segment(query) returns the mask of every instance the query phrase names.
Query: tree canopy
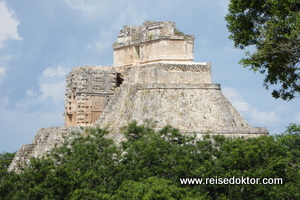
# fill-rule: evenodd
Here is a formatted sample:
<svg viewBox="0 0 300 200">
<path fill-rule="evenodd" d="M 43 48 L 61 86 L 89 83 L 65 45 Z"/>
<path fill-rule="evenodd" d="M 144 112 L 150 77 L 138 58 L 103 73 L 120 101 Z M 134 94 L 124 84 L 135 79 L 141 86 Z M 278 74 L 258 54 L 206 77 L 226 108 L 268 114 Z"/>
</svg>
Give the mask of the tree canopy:
<svg viewBox="0 0 300 200">
<path fill-rule="evenodd" d="M 272 92 L 272 96 L 276 98 L 281 98 L 289 101 L 300 94 L 300 4 L 299 0 L 249 0 L 245 1 L 241 0 L 231 0 L 229 6 L 229 12 L 226 16 L 227 24 L 228 29 L 231 33 L 230 37 L 234 42 L 235 47 L 242 49 L 249 47 L 250 50 L 245 53 L 247 57 L 242 59 L 240 63 L 254 71 L 258 71 L 263 74 L 265 74 L 264 85 L 267 90 L 271 85 L 277 87 Z"/>
<path fill-rule="evenodd" d="M 206 136 L 200 140 L 194 137 L 181 134 L 178 130 L 168 126 L 160 130 L 156 131 L 151 127 L 133 122 L 123 129 L 127 140 L 119 144 L 115 144 L 112 139 L 107 138 L 108 131 L 99 128 L 87 129 L 83 135 L 75 134 L 72 141 L 68 141 L 60 147 L 55 149 L 48 155 L 40 159 L 31 159 L 30 164 L 22 169 L 22 173 L 18 174 L 11 172 L 3 174 L 0 179 L 0 199 L 22 199 L 26 200 L 43 199 L 156 199 L 217 199 L 221 200 L 230 199 L 264 199 L 300 199 L 300 125 L 291 124 L 283 135 L 275 136 L 263 136 L 256 138 L 245 139 L 239 138 L 227 138 L 223 136 Z M 234 177 L 283 178 L 283 184 L 227 184 L 181 184 L 180 178 L 214 178 L 217 177 L 229 178 Z M 1 156 L 0 158 L 7 161 L 6 156 Z M 7 167 L 6 163 L 3 167 Z"/>
</svg>

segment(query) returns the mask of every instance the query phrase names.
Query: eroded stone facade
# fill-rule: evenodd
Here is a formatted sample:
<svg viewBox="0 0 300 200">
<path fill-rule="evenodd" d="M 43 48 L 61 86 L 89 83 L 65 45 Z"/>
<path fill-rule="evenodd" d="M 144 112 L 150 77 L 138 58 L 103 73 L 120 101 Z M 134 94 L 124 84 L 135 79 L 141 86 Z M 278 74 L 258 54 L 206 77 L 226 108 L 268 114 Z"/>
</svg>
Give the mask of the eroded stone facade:
<svg viewBox="0 0 300 200">
<path fill-rule="evenodd" d="M 193 56 L 194 36 L 186 35 L 177 30 L 174 22 L 146 22 L 141 26 L 126 26 L 120 32 L 117 42 L 113 45 L 114 51 L 114 66 L 109 67 L 99 66 L 85 66 L 74 68 L 67 77 L 65 100 L 65 127 L 59 127 L 40 129 L 37 133 L 32 143 L 21 147 L 10 166 L 10 170 L 16 170 L 18 164 L 26 163 L 30 157 L 39 157 L 64 141 L 63 136 L 75 130 L 80 131 L 79 126 L 92 126 L 109 127 L 111 132 L 109 136 L 119 143 L 124 138 L 119 129 L 134 120 L 141 124 L 148 120 L 152 120 L 156 124 L 156 128 L 161 128 L 168 125 L 178 128 L 181 132 L 188 134 L 195 132 L 200 139 L 205 134 L 221 134 L 232 137 L 256 137 L 268 133 L 267 128 L 251 127 L 241 116 L 222 93 L 220 85 L 212 82 L 211 73 L 211 64 L 193 62 Z"/>
<path fill-rule="evenodd" d="M 114 90 L 117 85 L 117 73 L 112 71 L 112 67 L 92 66 L 84 66 L 75 68 L 67 75 L 66 80 L 65 109 L 65 126 L 88 126 L 94 124 L 102 113 L 108 101 L 110 96 L 113 95 Z"/>
<path fill-rule="evenodd" d="M 158 62 L 166 61 L 177 62 L 182 62 L 193 61 L 194 37 L 190 35 L 186 35 L 177 30 L 174 22 L 146 22 L 141 26 L 125 26 L 123 30 L 120 31 L 117 42 L 113 45 L 114 51 L 114 67 L 130 66 L 134 65 Z"/>
</svg>

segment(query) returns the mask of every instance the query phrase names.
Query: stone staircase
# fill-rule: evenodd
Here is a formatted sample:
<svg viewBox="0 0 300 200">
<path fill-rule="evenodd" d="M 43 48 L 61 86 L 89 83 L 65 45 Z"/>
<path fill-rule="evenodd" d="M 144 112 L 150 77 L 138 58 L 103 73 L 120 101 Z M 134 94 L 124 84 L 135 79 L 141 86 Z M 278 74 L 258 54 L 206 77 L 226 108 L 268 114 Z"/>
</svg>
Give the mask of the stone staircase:
<svg viewBox="0 0 300 200">
<path fill-rule="evenodd" d="M 28 144 L 22 145 L 18 152 L 16 154 L 13 160 L 8 169 L 10 171 L 14 171 L 18 173 L 21 171 L 20 167 L 25 165 L 29 163 L 31 158 L 33 157 L 38 158 L 44 155 L 55 147 L 61 145 L 64 141 L 64 136 L 68 136 L 74 131 L 80 131 L 80 127 L 52 127 L 48 128 L 43 128 L 39 129 L 34 138 L 31 144 Z"/>
</svg>

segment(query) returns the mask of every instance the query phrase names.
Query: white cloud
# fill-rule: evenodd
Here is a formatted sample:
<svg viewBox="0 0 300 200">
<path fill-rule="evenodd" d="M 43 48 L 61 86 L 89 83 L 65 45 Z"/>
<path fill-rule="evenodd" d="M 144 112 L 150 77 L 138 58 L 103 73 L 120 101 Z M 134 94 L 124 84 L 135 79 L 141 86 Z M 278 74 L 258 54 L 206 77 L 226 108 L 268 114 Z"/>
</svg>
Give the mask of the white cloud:
<svg viewBox="0 0 300 200">
<path fill-rule="evenodd" d="M 45 69 L 42 74 L 42 78 L 48 77 L 46 78 L 58 77 L 65 76 L 66 74 L 66 73 L 65 69 L 60 66 L 56 66 L 58 67 L 50 67 Z"/>
<path fill-rule="evenodd" d="M 26 90 L 26 95 L 30 97 L 34 97 L 37 96 L 37 92 L 35 92 L 31 90 L 27 89 L 29 90 Z"/>
<path fill-rule="evenodd" d="M 251 106 L 241 98 L 240 93 L 239 93 L 235 90 L 237 89 L 226 87 L 222 89 L 222 90 L 224 94 L 228 99 L 234 106 L 238 111 L 242 112 L 242 111 L 246 112 L 250 110 L 251 108 Z"/>
<path fill-rule="evenodd" d="M 109 27 L 108 28 L 104 26 L 99 29 L 99 34 L 88 42 L 84 47 L 89 50 L 98 51 L 104 51 L 111 50 L 111 45 L 115 42 L 117 33 L 123 26 L 127 24 L 138 25 L 142 23 L 146 19 L 146 15 L 144 10 L 139 7 L 139 4 L 130 2 L 125 0 L 113 0 L 109 1 L 103 0 L 63 0 L 71 8 L 75 10 L 89 20 L 97 21 L 97 23 L 105 24 L 108 23 Z"/>
<path fill-rule="evenodd" d="M 19 100 L 16 104 L 16 108 L 11 108 L 6 104 L 12 104 L 6 96 L 0 97 L 0 120 L 7 130 L 13 130 L 10 135 L 6 140 L 10 140 L 12 145 L 8 146 L 2 145 L 1 148 L 8 149 L 11 151 L 17 150 L 21 144 L 30 143 L 37 129 L 42 127 L 59 126 L 63 125 L 63 109 L 65 86 L 65 80 L 66 70 L 60 66 L 46 68 L 40 75 L 38 83 L 38 87 L 26 90 L 26 97 Z M 19 138 L 17 143 L 14 138 Z"/>
<path fill-rule="evenodd" d="M 118 16 L 112 14 L 119 8 L 121 3 L 125 1 L 123 0 L 113 0 L 109 1 L 105 0 L 62 0 L 66 3 L 73 9 L 78 11 L 86 17 L 91 18 L 106 19 L 110 19 L 113 17 Z"/>
<path fill-rule="evenodd" d="M 96 50 L 99 51 L 107 50 L 107 49 L 111 48 L 113 41 L 114 43 L 115 37 L 114 32 L 110 30 L 101 30 L 99 36 L 96 37 L 101 39 L 94 41 L 93 41 L 85 46 L 85 48 L 90 49 Z"/>
<path fill-rule="evenodd" d="M 98 41 L 93 42 L 93 44 L 89 43 L 91 44 L 86 45 L 86 48 L 89 49 L 95 49 L 101 51 L 108 49 L 110 46 L 111 48 L 111 43 L 110 43 L 107 41 L 98 40 Z"/>
<path fill-rule="evenodd" d="M 2 80 L 6 73 L 6 69 L 4 67 L 0 67 L 0 82 L 2 82 Z"/>
<path fill-rule="evenodd" d="M 1 26 L 0 31 L 0 48 L 3 47 L 3 42 L 6 40 L 11 39 L 20 40 L 21 38 L 18 33 L 17 30 L 18 24 L 19 26 L 19 22 L 18 20 L 14 18 L 14 14 L 13 11 L 8 10 L 7 6 L 5 2 L 0 2 L 0 22 Z"/>
<path fill-rule="evenodd" d="M 98 51 L 106 51 L 111 49 L 111 45 L 115 42 L 117 33 L 123 26 L 127 24 L 136 25 L 142 24 L 145 20 L 147 15 L 145 13 L 144 8 L 140 8 L 139 3 L 134 3 L 124 0 L 109 0 L 111 1 L 103 0 L 63 0 L 69 7 L 75 10 L 88 20 L 95 21 L 100 24 L 109 24 L 109 28 L 103 28 L 106 27 L 102 25 L 99 31 L 101 33 L 91 40 L 84 46 L 86 49 Z"/>
<path fill-rule="evenodd" d="M 62 102 L 64 100 L 65 84 L 65 80 L 62 81 L 54 83 L 41 83 L 40 88 L 40 92 L 41 90 L 42 94 L 41 98 L 43 99 L 50 98 L 56 103 Z"/>
<path fill-rule="evenodd" d="M 66 3 L 73 9 L 80 11 L 83 15 L 91 19 L 101 20 L 102 24 L 105 21 L 109 22 L 113 27 L 118 29 L 125 24 L 130 23 L 140 23 L 144 21 L 146 17 L 145 11 L 139 8 L 137 3 L 132 3 L 128 1 L 124 0 L 109 0 L 111 1 L 103 0 L 62 0 Z M 113 24 L 110 23 L 113 22 Z"/>
<path fill-rule="evenodd" d="M 233 105 L 235 105 L 236 109 L 242 112 L 245 111 L 243 112 L 247 111 L 246 112 L 250 110 L 251 110 L 251 106 L 246 102 L 241 100 L 235 100 L 234 102 L 233 100 Z"/>
<path fill-rule="evenodd" d="M 236 89 L 227 87 L 224 87 L 222 90 L 223 94 L 228 98 L 228 100 L 232 101 L 237 99 L 240 98 L 240 94 L 238 93 Z"/>
<path fill-rule="evenodd" d="M 119 13 L 118 17 L 113 25 L 114 28 L 116 29 L 120 29 L 122 26 L 127 24 L 138 25 L 143 23 L 147 17 L 147 15 L 144 10 L 143 10 L 139 8 L 134 4 L 130 3 L 127 2 L 129 1 L 125 1 L 119 8 L 120 10 L 118 11 Z"/>
<path fill-rule="evenodd" d="M 222 89 L 223 93 L 238 111 L 248 120 L 250 124 L 252 124 L 256 126 L 271 126 L 276 124 L 280 122 L 280 116 L 274 112 L 264 111 L 262 111 L 257 108 L 252 106 L 247 102 L 243 99 L 239 92 L 234 88 L 225 87 Z"/>
<path fill-rule="evenodd" d="M 16 104 L 19 109 L 30 109 L 32 106 L 41 105 L 62 106 L 64 101 L 65 85 L 65 77 L 66 73 L 65 69 L 60 66 L 56 66 L 58 67 L 51 67 L 47 68 L 44 70 L 39 78 L 39 88 L 37 89 L 27 89 L 26 92 L 26 98 L 25 100 L 23 99 Z"/>
<path fill-rule="evenodd" d="M 81 11 L 90 15 L 94 14 L 96 8 L 91 5 L 86 2 L 88 1 L 80 0 L 64 0 L 64 2 L 65 2 L 72 8 L 76 10 L 77 10 Z"/>
<path fill-rule="evenodd" d="M 254 107 L 253 106 L 250 110 L 250 113 L 251 121 L 253 124 L 266 125 L 271 125 L 269 126 L 279 123 L 281 117 L 274 112 L 261 111 L 258 109 Z"/>
<path fill-rule="evenodd" d="M 65 82 L 65 77 L 66 73 L 65 69 L 60 66 L 56 66 L 58 67 L 51 67 L 47 68 L 42 72 L 42 76 L 40 78 L 40 87 L 39 89 L 41 93 L 40 99 L 43 100 L 49 98 L 56 103 L 62 102 L 64 100 Z"/>
<path fill-rule="evenodd" d="M 251 108 L 251 106 L 241 98 L 240 93 L 238 93 L 236 89 L 227 87 L 224 87 L 222 90 L 223 93 L 227 98 L 234 106 L 237 110 L 241 112 L 242 111 L 246 112 L 250 110 Z"/>
</svg>

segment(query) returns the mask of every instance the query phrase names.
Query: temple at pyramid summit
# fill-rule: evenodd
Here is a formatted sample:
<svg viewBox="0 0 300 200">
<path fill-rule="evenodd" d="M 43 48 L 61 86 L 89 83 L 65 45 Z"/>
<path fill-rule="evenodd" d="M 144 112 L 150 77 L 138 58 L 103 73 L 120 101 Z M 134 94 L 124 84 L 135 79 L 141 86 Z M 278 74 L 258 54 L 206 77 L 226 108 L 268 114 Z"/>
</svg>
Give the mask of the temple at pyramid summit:
<svg viewBox="0 0 300 200">
<path fill-rule="evenodd" d="M 135 120 L 140 124 L 151 121 L 157 129 L 170 125 L 186 134 L 195 133 L 200 137 L 204 134 L 220 134 L 233 137 L 241 137 L 248 138 L 268 134 L 268 130 L 260 127 L 251 127 L 226 98 L 222 93 L 220 85 L 212 82 L 211 66 L 210 62 L 194 62 L 194 36 L 185 34 L 177 30 L 174 22 L 161 22 L 147 21 L 140 26 L 124 26 L 113 45 L 114 55 L 114 66 L 83 66 L 73 68 L 66 78 L 65 109 L 64 113 L 65 119 L 65 126 L 59 127 L 42 128 L 37 133 L 32 143 L 21 147 L 10 166 L 10 170 L 14 170 L 18 163 L 28 162 L 29 157 L 38 157 L 63 142 L 63 136 L 67 136 L 72 131 L 81 131 L 80 127 L 98 126 L 103 127 L 108 127 L 112 138 L 119 141 L 123 139 L 120 128 Z"/>
</svg>

